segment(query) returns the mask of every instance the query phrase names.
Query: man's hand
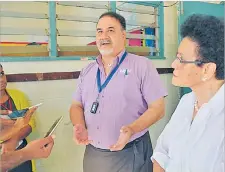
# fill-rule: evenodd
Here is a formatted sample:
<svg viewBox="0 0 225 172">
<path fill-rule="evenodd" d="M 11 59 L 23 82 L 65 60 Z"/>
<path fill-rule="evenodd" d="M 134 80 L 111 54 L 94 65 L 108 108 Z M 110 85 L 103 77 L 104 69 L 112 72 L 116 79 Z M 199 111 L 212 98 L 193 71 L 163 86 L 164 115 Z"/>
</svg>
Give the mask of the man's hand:
<svg viewBox="0 0 225 172">
<path fill-rule="evenodd" d="M 76 143 L 80 145 L 87 145 L 91 143 L 93 141 L 89 140 L 88 139 L 88 132 L 86 128 L 82 125 L 80 124 L 78 124 L 74 126 L 74 134 L 73 138 Z"/>
<path fill-rule="evenodd" d="M 53 135 L 52 136 L 48 136 L 48 137 L 32 141 L 24 148 L 23 149 L 24 152 L 27 160 L 43 158 L 47 158 L 50 154 L 52 150 L 54 144 L 54 140 L 52 140 L 56 137 Z"/>
<path fill-rule="evenodd" d="M 31 117 L 35 111 L 36 111 L 37 107 L 32 107 L 34 108 L 29 109 L 26 113 L 24 117 L 20 118 L 17 119 L 14 126 L 15 129 L 20 130 L 28 125 L 29 121 L 30 121 Z"/>
<path fill-rule="evenodd" d="M 119 151 L 123 149 L 129 141 L 134 132 L 133 131 L 131 128 L 132 127 L 127 126 L 123 126 L 120 131 L 120 135 L 118 140 L 116 144 L 112 145 L 110 148 L 111 151 Z"/>
<path fill-rule="evenodd" d="M 27 126 L 29 122 L 32 115 L 37 108 L 35 107 L 27 111 L 24 117 L 20 118 L 19 117 L 16 121 L 14 120 L 8 120 L 14 124 L 10 127 L 6 127 L 1 131 L 0 136 L 0 140 L 3 141 L 7 141 L 5 146 L 4 144 L 3 146 L 3 153 L 5 148 L 5 151 L 9 151 L 14 150 L 14 147 L 17 146 L 17 145 L 19 141 L 16 136 L 17 133 L 22 129 Z M 13 137 L 13 140 L 9 140 L 12 139 Z M 4 120 L 3 118 L 2 120 Z"/>
</svg>

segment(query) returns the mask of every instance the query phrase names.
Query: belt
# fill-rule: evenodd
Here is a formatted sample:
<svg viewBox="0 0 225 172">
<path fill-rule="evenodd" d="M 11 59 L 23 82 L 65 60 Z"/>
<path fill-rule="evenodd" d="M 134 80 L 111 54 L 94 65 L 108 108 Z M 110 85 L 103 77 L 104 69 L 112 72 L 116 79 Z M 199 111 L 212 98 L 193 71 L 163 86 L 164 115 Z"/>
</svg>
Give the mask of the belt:
<svg viewBox="0 0 225 172">
<path fill-rule="evenodd" d="M 145 134 L 138 138 L 137 138 L 134 140 L 126 144 L 124 148 L 123 149 L 123 150 L 127 149 L 131 147 L 135 144 L 136 144 L 146 137 L 149 136 L 149 132 L 147 131 Z M 98 148 L 90 144 L 89 143 L 90 146 L 97 150 L 105 152 L 111 152 L 110 149 L 104 149 Z"/>
</svg>

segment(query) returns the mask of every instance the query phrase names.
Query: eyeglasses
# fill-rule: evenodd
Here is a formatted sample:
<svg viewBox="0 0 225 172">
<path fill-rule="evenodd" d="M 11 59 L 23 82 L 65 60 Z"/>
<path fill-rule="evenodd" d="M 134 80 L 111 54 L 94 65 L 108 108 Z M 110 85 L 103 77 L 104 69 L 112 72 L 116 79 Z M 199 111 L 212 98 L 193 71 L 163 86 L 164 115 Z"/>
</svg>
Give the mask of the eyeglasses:
<svg viewBox="0 0 225 172">
<path fill-rule="evenodd" d="M 207 63 L 201 60 L 189 61 L 181 59 L 183 58 L 178 57 L 176 58 L 180 61 L 179 62 L 184 64 L 191 63 L 195 64 L 199 66 L 203 64 L 203 63 Z"/>
<path fill-rule="evenodd" d="M 0 73 L 0 77 L 4 76 L 5 75 L 4 71 L 1 71 Z"/>
</svg>

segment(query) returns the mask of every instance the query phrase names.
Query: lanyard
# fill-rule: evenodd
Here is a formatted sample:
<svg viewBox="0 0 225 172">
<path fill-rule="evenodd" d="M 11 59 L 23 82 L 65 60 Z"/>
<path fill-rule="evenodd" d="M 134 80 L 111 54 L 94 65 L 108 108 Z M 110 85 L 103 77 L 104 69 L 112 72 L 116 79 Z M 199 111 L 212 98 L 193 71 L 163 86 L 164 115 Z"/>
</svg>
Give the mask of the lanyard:
<svg viewBox="0 0 225 172">
<path fill-rule="evenodd" d="M 121 59 L 117 65 L 116 65 L 108 76 L 103 84 L 101 85 L 100 70 L 98 67 L 97 76 L 97 80 L 98 92 L 101 93 L 101 92 L 107 85 L 112 78 L 114 74 L 115 74 L 118 69 L 120 65 L 124 60 L 127 54 L 127 52 L 125 51 Z"/>
<path fill-rule="evenodd" d="M 3 104 L 0 105 L 6 110 L 11 110 L 12 112 L 12 103 L 10 99 L 10 97 L 6 102 L 10 103 L 9 104 L 9 109 L 7 108 L 8 107 Z"/>
</svg>

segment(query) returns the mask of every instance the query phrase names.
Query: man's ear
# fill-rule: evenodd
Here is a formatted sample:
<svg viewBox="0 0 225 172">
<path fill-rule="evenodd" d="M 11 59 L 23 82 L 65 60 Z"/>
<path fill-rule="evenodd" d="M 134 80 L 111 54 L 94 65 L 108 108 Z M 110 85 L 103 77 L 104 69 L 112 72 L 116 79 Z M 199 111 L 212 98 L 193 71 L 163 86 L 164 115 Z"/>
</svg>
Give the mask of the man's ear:
<svg viewBox="0 0 225 172">
<path fill-rule="evenodd" d="M 124 29 L 122 32 L 125 39 L 126 39 L 126 31 Z"/>
<path fill-rule="evenodd" d="M 124 40 L 125 47 L 127 45 L 126 32 L 124 29 L 122 32 Z"/>
</svg>

